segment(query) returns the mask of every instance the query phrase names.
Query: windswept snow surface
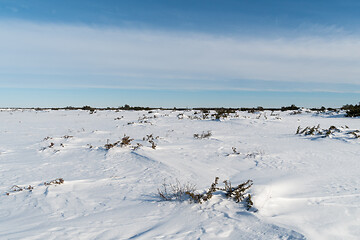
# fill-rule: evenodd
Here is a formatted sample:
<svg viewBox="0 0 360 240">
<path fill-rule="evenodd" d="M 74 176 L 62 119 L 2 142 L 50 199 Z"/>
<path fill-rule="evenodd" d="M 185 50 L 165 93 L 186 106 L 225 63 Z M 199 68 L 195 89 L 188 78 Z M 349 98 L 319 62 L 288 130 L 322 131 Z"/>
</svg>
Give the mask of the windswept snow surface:
<svg viewBox="0 0 360 240">
<path fill-rule="evenodd" d="M 360 119 L 345 118 L 343 113 L 332 114 L 309 112 L 293 115 L 289 112 L 259 113 L 239 112 L 219 121 L 194 119 L 195 111 L 98 111 L 92 114 L 87 111 L 54 111 L 10 110 L 2 109 L 0 116 L 0 239 L 267 239 L 360 239 L 360 139 L 348 134 L 337 133 L 327 137 L 295 135 L 297 127 L 315 126 L 320 124 L 323 129 L 333 125 L 342 129 L 360 129 Z M 255 182 L 250 190 L 254 203 L 254 211 L 246 211 L 244 205 L 217 195 L 203 204 L 175 201 L 161 201 L 157 191 L 165 180 L 173 183 L 177 178 L 181 183 L 192 182 L 201 190 L 207 190 L 217 175 L 221 181 L 228 179 L 235 185 L 251 179 Z M 136 150 L 119 146 L 106 150 L 103 145 L 121 140 L 124 134 L 134 139 L 132 144 L 140 143 L 144 146 Z M 34 186 L 33 191 L 9 192 L 14 184 L 23 187 Z M 160 137 L 155 139 L 156 149 L 151 149 L 151 144 L 142 139 L 149 134 Z M 45 186 L 44 182 L 63 177 L 65 184 Z M 192 135 L 209 131 L 213 134 L 210 138 L 196 139 Z M 233 154 L 232 147 L 240 154 Z"/>
</svg>

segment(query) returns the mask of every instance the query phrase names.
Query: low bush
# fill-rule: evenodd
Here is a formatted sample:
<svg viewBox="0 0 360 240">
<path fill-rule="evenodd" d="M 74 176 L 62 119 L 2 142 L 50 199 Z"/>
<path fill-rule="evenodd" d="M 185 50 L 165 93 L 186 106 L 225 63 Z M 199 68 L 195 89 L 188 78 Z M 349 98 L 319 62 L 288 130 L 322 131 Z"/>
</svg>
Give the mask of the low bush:
<svg viewBox="0 0 360 240">
<path fill-rule="evenodd" d="M 309 126 L 302 129 L 301 129 L 300 125 L 297 129 L 296 134 L 299 135 L 309 136 L 310 135 L 316 135 L 322 137 L 329 137 L 335 134 L 336 133 L 343 133 L 354 136 L 354 138 L 360 138 L 360 131 L 358 130 L 349 130 L 349 128 L 348 126 L 340 127 L 338 128 L 334 126 L 330 126 L 328 129 L 324 129 L 320 128 L 320 125 L 316 125 L 318 126 L 309 127 Z"/>
<path fill-rule="evenodd" d="M 354 138 L 360 138 L 360 130 L 353 130 L 355 131 L 351 131 L 347 133 L 350 134 L 354 136 Z"/>
<path fill-rule="evenodd" d="M 130 142 L 134 140 L 129 137 L 131 136 L 126 136 L 124 133 L 124 137 L 120 140 L 122 141 L 117 141 L 113 143 L 109 143 L 109 139 L 107 139 L 107 144 L 104 145 L 104 147 L 107 151 L 108 150 L 116 146 L 120 145 L 120 147 L 122 147 L 127 146 L 131 144 L 132 143 Z"/>
<path fill-rule="evenodd" d="M 257 150 L 246 154 L 245 157 L 246 158 L 251 158 L 255 159 L 257 156 L 261 156 L 265 154 L 266 153 L 262 150 Z"/>
<path fill-rule="evenodd" d="M 127 146 L 131 144 L 131 140 L 132 141 L 134 140 L 129 137 L 131 136 L 126 136 L 124 133 L 124 136 L 121 141 L 120 144 L 121 147 Z"/>
<path fill-rule="evenodd" d="M 26 187 L 21 187 L 17 185 L 15 185 L 11 187 L 9 192 L 6 193 L 6 195 L 10 195 L 11 192 L 18 192 L 26 190 L 31 192 L 34 188 L 33 186 L 29 185 Z"/>
<path fill-rule="evenodd" d="M 58 178 L 47 182 L 44 182 L 45 187 L 46 186 L 53 185 L 59 185 L 64 183 L 64 179 L 62 178 Z"/>
<path fill-rule="evenodd" d="M 43 151 L 47 149 L 53 148 L 55 145 L 56 144 L 52 142 L 48 145 L 50 146 L 44 147 L 41 149 L 39 150 Z"/>
<path fill-rule="evenodd" d="M 288 114 L 290 115 L 295 115 L 302 114 L 302 111 L 300 110 L 296 110 L 298 111 L 293 111 Z"/>
<path fill-rule="evenodd" d="M 147 141 L 152 145 L 150 146 L 154 149 L 156 149 L 156 145 L 157 146 L 155 142 L 154 141 L 155 139 L 159 139 L 159 136 L 157 136 L 154 138 L 153 134 L 149 134 L 151 135 L 146 135 L 146 137 L 143 137 L 143 141 Z"/>
<path fill-rule="evenodd" d="M 359 117 L 360 115 L 360 103 L 357 105 L 345 105 L 341 108 L 344 110 L 346 110 L 346 117 Z"/>
<path fill-rule="evenodd" d="M 230 114 L 231 113 L 235 113 L 236 111 L 235 109 L 227 108 L 217 108 L 219 109 L 215 109 L 216 113 L 217 114 L 212 115 L 214 116 L 216 120 L 218 120 L 222 118 L 227 118 Z"/>
<path fill-rule="evenodd" d="M 11 195 L 9 194 L 23 191 L 27 191 L 32 192 L 34 190 L 34 186 L 29 185 L 24 187 L 18 186 L 19 185 L 15 185 L 10 188 L 9 192 L 6 192 L 6 195 Z M 64 179 L 62 178 L 58 178 L 53 180 L 44 182 L 44 186 L 57 185 L 63 184 L 64 183 Z"/>
<path fill-rule="evenodd" d="M 241 153 L 237 151 L 238 150 L 234 147 L 232 147 L 233 154 L 232 152 L 232 154 L 236 155 L 240 155 Z"/>
<path fill-rule="evenodd" d="M 300 108 L 293 104 L 291 106 L 283 107 L 281 107 L 281 111 L 294 110 L 299 110 Z"/>
<path fill-rule="evenodd" d="M 192 136 L 196 139 L 199 139 L 210 138 L 212 135 L 211 131 L 206 131 L 208 132 L 203 132 L 200 134 L 195 134 Z"/>
<path fill-rule="evenodd" d="M 224 188 L 217 187 L 219 178 L 217 176 L 214 181 L 211 185 L 209 189 L 203 193 L 196 193 L 195 185 L 187 183 L 188 184 L 181 184 L 177 179 L 175 184 L 167 184 L 165 181 L 161 189 L 158 189 L 158 193 L 161 199 L 166 201 L 175 200 L 179 200 L 181 201 L 186 200 L 190 200 L 190 202 L 202 204 L 202 203 L 210 200 L 215 192 L 222 192 L 228 198 L 232 199 L 238 203 L 243 202 L 245 205 L 247 210 L 250 210 L 252 208 L 253 204 L 250 193 L 247 193 L 248 189 L 253 185 L 253 181 L 249 180 L 234 187 L 232 186 L 230 181 L 227 180 L 223 181 L 224 185 Z"/>
<path fill-rule="evenodd" d="M 135 151 L 144 145 L 141 145 L 143 144 L 138 143 L 134 146 L 131 146 L 131 150 Z"/>
<path fill-rule="evenodd" d="M 107 139 L 107 142 L 104 146 L 104 147 L 106 150 L 110 150 L 112 148 L 116 146 L 121 142 L 119 141 L 118 141 L 114 143 L 109 143 L 109 139 Z"/>
<path fill-rule="evenodd" d="M 323 133 L 323 129 L 320 128 L 320 123 L 319 125 L 311 127 L 308 126 L 303 129 L 301 129 L 300 125 L 297 129 L 296 134 L 308 136 L 306 135 L 322 135 Z"/>
<path fill-rule="evenodd" d="M 84 106 L 80 109 L 87 111 L 90 111 L 91 114 L 95 112 L 96 108 L 94 108 L 90 106 Z"/>
</svg>

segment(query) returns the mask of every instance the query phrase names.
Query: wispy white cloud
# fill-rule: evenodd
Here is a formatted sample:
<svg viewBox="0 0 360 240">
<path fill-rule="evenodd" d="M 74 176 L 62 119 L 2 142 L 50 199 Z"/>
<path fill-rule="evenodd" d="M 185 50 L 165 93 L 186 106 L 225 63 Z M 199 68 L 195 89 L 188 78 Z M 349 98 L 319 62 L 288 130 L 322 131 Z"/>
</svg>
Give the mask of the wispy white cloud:
<svg viewBox="0 0 360 240">
<path fill-rule="evenodd" d="M 190 89 L 195 88 L 210 89 L 219 88 L 224 89 L 249 88 L 241 85 L 243 80 L 253 80 L 303 83 L 305 87 L 314 84 L 351 84 L 360 87 L 360 39 L 356 36 L 306 37 L 284 38 L 262 38 L 235 36 L 234 37 L 209 35 L 185 32 L 176 32 L 149 30 L 144 31 L 127 29 L 92 27 L 10 21 L 0 21 L 0 87 L 96 87 Z M 281 90 L 281 84 L 277 84 L 276 90 Z M 275 89 L 267 85 L 268 90 Z"/>
</svg>

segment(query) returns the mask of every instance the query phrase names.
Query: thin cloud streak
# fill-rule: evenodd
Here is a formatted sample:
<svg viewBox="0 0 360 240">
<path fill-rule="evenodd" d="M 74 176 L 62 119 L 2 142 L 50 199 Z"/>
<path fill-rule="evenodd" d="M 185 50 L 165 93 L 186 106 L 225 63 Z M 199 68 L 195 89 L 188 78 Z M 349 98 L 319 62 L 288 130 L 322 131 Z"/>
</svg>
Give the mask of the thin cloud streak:
<svg viewBox="0 0 360 240">
<path fill-rule="evenodd" d="M 343 91 L 336 88 L 337 84 L 349 84 L 356 88 L 345 90 L 358 93 L 360 88 L 360 40 L 357 36 L 327 37 L 301 37 L 281 39 L 265 38 L 230 37 L 181 32 L 170 32 L 151 30 L 144 31 L 127 29 L 51 24 L 11 21 L 0 21 L 0 87 L 47 87 L 51 88 L 68 87 L 88 87 L 148 89 L 191 89 L 195 88 L 208 89 L 259 89 L 243 85 L 243 80 L 250 81 L 272 81 L 304 84 L 306 91 L 311 90 L 311 84 L 324 84 L 323 91 Z M 264 91 L 287 91 L 292 89 L 284 89 L 278 84 L 277 88 L 262 87 Z M 302 91 L 297 88 L 293 91 Z"/>
<path fill-rule="evenodd" d="M 291 93 L 295 92 L 302 93 L 347 93 L 360 94 L 360 90 L 359 85 L 353 84 L 330 84 L 316 83 L 306 84 L 295 82 L 264 81 L 254 80 L 237 80 L 232 82 L 226 81 L 226 83 L 215 81 L 206 81 L 206 87 L 204 87 L 204 81 L 200 81 L 188 79 L 181 79 L 181 81 L 170 83 L 167 80 L 162 82 L 158 80 L 152 79 L 140 86 L 136 86 L 137 82 L 136 80 L 123 79 L 125 80 L 121 81 L 122 85 L 116 85 L 119 81 L 114 82 L 108 81 L 102 81 L 102 84 L 94 83 L 96 81 L 88 81 L 86 86 L 77 83 L 57 85 L 49 85 L 46 80 L 40 81 L 30 81 L 26 84 L 23 84 L 19 81 L 3 81 L 2 88 L 25 89 L 52 89 L 56 90 L 79 89 L 107 89 L 130 90 L 134 90 L 138 89 L 143 90 L 159 90 L 200 91 L 206 90 L 211 91 L 236 91 L 259 92 L 276 92 Z M 101 82 L 100 78 L 97 82 Z"/>
</svg>

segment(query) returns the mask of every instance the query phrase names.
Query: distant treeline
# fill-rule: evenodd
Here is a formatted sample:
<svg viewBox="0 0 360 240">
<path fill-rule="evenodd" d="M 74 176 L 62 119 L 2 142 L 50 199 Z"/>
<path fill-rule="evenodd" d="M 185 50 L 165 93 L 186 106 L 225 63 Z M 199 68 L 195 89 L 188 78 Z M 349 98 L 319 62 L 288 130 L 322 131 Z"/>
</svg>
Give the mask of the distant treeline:
<svg viewBox="0 0 360 240">
<path fill-rule="evenodd" d="M 207 112 L 213 110 L 217 112 L 230 113 L 237 111 L 257 112 L 262 111 L 296 111 L 301 108 L 293 104 L 290 106 L 284 106 L 280 108 L 265 108 L 260 106 L 251 108 L 223 108 L 225 107 L 217 108 L 206 108 L 202 107 L 194 108 L 169 108 L 157 107 L 159 108 L 149 107 L 131 106 L 127 104 L 123 106 L 117 107 L 112 107 L 100 108 L 88 106 L 76 107 L 70 106 L 59 108 L 15 108 L 18 109 L 31 109 L 40 111 L 45 110 L 84 110 L 94 112 L 94 111 L 111 110 L 124 110 L 143 111 L 143 110 L 147 111 L 160 109 L 158 110 L 177 110 L 181 111 L 196 110 Z M 341 109 L 347 111 L 347 117 L 353 117 L 360 116 L 360 103 L 357 105 L 345 105 L 339 109 L 335 108 L 328 108 L 324 107 L 318 108 L 310 108 L 310 110 L 323 112 L 324 111 L 337 111 Z"/>
</svg>

